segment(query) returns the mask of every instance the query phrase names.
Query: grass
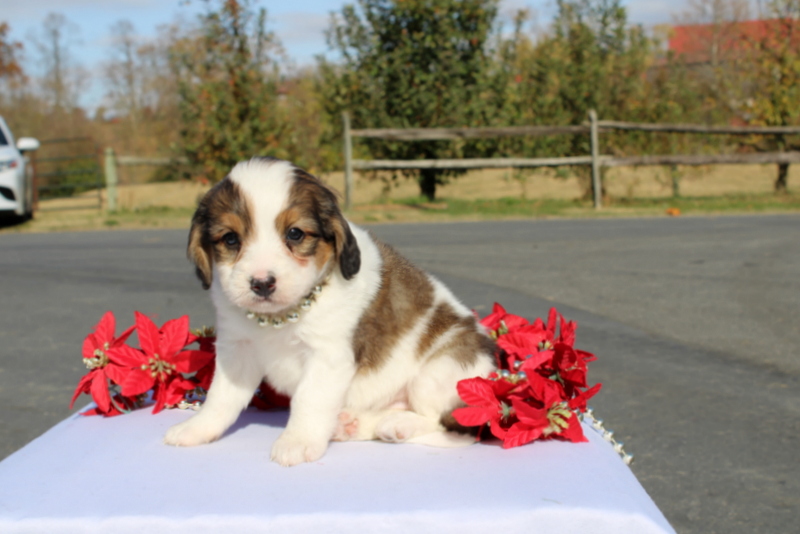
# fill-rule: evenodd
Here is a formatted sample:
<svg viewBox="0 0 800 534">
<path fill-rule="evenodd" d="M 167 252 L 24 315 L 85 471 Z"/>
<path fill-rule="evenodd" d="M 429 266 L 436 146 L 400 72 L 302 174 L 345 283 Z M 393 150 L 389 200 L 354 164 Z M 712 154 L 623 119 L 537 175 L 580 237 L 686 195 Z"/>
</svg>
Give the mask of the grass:
<svg viewBox="0 0 800 534">
<path fill-rule="evenodd" d="M 724 214 L 800 212 L 800 194 L 793 193 L 784 195 L 766 194 L 750 194 L 701 197 L 606 199 L 602 209 L 594 210 L 592 201 L 584 200 L 504 198 L 487 200 L 442 199 L 432 203 L 420 197 L 411 197 L 390 202 L 386 204 L 356 206 L 353 219 L 365 222 L 473 220 L 526 218 L 637 216 L 660 216 L 688 214 Z"/>
<path fill-rule="evenodd" d="M 153 207 L 135 210 L 122 210 L 112 213 L 94 209 L 63 211 L 48 211 L 38 212 L 33 220 L 20 224 L 15 224 L 11 221 L 0 221 L 0 233 L 7 232 L 49 232 L 124 229 L 169 228 L 188 228 L 194 209 L 184 208 Z"/>
<path fill-rule="evenodd" d="M 607 199 L 602 210 L 595 210 L 591 201 L 579 200 L 506 198 L 483 200 L 442 199 L 432 203 L 418 196 L 389 201 L 377 204 L 359 204 L 347 213 L 348 218 L 357 223 L 415 222 L 442 222 L 476 220 L 537 218 L 647 217 L 693 214 L 698 215 L 800 212 L 800 193 L 793 192 L 785 195 L 765 194 L 745 194 L 701 197 Z M 188 228 L 194 211 L 190 208 L 149 207 L 135 210 L 121 210 L 111 214 L 97 210 L 51 211 L 37 213 L 35 220 L 20 224 L 0 222 L 0 232 L 39 232 L 163 228 Z"/>
<path fill-rule="evenodd" d="M 556 199 L 537 199 L 505 198 L 481 200 L 445 199 L 432 203 L 421 197 L 396 200 L 397 204 L 417 209 L 434 217 L 438 215 L 461 218 L 467 218 L 473 216 L 480 218 L 505 218 L 558 216 L 570 210 L 591 208 L 591 203 L 587 201 Z"/>
<path fill-rule="evenodd" d="M 644 209 L 665 210 L 671 208 L 677 208 L 683 213 L 705 213 L 709 214 L 718 213 L 756 213 L 794 211 L 800 211 L 800 194 L 794 193 L 780 194 L 754 194 L 732 195 L 700 197 L 681 197 L 666 199 L 636 199 L 630 200 L 622 199 L 614 201 L 613 206 L 626 207 L 633 207 Z"/>
</svg>

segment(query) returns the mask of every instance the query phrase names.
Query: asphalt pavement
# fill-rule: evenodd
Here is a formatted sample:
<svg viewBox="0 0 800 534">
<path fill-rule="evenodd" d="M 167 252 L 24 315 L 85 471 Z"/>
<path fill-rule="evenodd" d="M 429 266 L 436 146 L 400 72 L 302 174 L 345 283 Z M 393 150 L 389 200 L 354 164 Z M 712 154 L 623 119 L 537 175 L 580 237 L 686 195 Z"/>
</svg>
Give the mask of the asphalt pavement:
<svg viewBox="0 0 800 534">
<path fill-rule="evenodd" d="M 592 401 L 596 413 L 636 457 L 634 473 L 679 533 L 800 532 L 800 215 L 659 219 L 552 220 L 370 226 L 373 233 L 446 282 L 465 303 L 485 315 L 496 300 L 512 312 L 531 318 L 545 316 L 552 305 L 579 325 L 576 346 L 599 356 L 589 369 L 590 382 L 603 382 L 603 391 Z M 212 307 L 184 254 L 186 231 L 155 230 L 51 234 L 1 234 L 0 244 L 0 459 L 6 457 L 71 413 L 67 407 L 76 382 L 85 373 L 80 352 L 82 340 L 106 310 L 113 310 L 123 328 L 132 324 L 135 309 L 162 321 L 188 313 L 194 326 L 214 324 Z"/>
</svg>

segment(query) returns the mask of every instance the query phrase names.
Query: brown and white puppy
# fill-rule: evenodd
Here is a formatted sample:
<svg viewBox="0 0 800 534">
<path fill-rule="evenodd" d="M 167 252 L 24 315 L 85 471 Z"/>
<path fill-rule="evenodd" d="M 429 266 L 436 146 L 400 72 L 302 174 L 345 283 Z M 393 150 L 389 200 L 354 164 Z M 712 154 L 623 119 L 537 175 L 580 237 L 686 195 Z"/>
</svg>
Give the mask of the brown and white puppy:
<svg viewBox="0 0 800 534">
<path fill-rule="evenodd" d="M 192 222 L 188 251 L 204 287 L 210 290 L 217 314 L 217 368 L 205 404 L 196 415 L 166 432 L 165 443 L 187 447 L 217 440 L 234 422 L 263 378 L 292 399 L 287 427 L 272 447 L 271 459 L 284 466 L 313 461 L 323 456 L 330 440 L 371 439 L 453 446 L 472 442 L 472 438 L 446 431 L 456 425 L 449 413 L 460 404 L 455 385 L 461 379 L 489 374 L 493 369 L 493 343 L 471 313 L 437 280 L 413 266 L 390 247 L 375 240 L 369 233 L 347 222 L 338 207 L 335 195 L 318 179 L 284 161 L 262 158 L 240 163 L 203 198 Z"/>
</svg>

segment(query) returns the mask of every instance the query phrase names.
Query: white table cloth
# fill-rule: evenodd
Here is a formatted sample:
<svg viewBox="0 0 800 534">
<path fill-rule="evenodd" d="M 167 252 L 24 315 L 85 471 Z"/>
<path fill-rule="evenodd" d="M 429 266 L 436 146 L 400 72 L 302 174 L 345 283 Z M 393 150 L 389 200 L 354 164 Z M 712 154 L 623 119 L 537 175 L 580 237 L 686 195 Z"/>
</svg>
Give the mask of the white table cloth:
<svg viewBox="0 0 800 534">
<path fill-rule="evenodd" d="M 285 469 L 269 461 L 270 446 L 285 424 L 287 413 L 245 412 L 235 427 L 216 443 L 194 448 L 175 448 L 161 444 L 165 429 L 192 414 L 174 409 L 153 416 L 148 409 L 112 418 L 72 416 L 0 463 L 0 531 L 4 533 L 191 533 L 208 532 L 245 533 L 279 532 L 294 533 L 488 533 L 631 533 L 640 534 L 674 532 L 665 518 L 609 444 L 587 426 L 588 443 L 538 442 L 510 450 L 482 443 L 457 450 L 367 442 L 333 443 L 321 461 Z"/>
</svg>

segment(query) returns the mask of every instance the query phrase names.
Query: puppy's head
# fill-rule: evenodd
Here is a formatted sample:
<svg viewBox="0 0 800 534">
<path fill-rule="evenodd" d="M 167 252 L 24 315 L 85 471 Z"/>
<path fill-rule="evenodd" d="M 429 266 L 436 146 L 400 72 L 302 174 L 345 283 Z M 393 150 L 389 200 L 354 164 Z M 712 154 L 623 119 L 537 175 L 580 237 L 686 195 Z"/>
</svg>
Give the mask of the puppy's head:
<svg viewBox="0 0 800 534">
<path fill-rule="evenodd" d="M 229 175 L 204 196 L 193 218 L 189 237 L 188 254 L 204 287 L 208 289 L 216 277 L 227 298 L 241 308 L 262 313 L 276 313 L 294 306 L 333 270 L 338 269 L 346 280 L 355 276 L 360 267 L 360 253 L 355 239 L 338 206 L 335 194 L 316 178 L 284 161 L 259 157 L 236 165 Z"/>
</svg>

